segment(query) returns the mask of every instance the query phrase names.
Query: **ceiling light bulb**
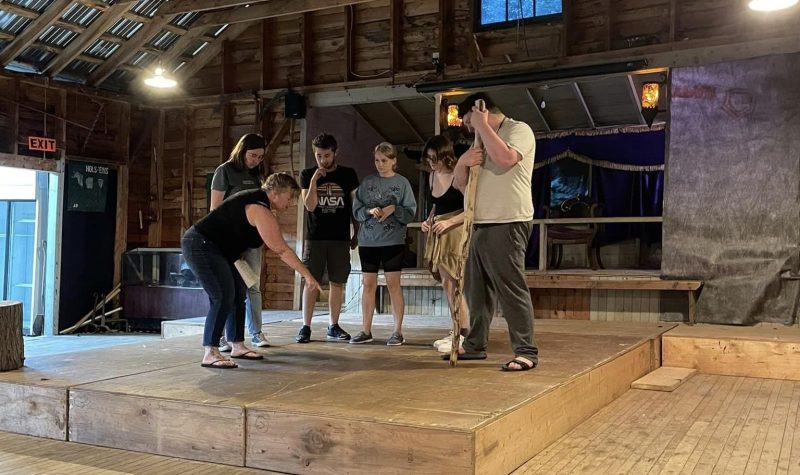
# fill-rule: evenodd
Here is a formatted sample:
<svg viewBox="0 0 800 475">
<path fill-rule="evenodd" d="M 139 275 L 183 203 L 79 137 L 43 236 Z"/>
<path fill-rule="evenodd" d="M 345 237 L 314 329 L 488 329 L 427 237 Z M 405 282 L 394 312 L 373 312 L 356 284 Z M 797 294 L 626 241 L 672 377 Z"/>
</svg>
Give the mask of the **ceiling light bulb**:
<svg viewBox="0 0 800 475">
<path fill-rule="evenodd" d="M 164 77 L 164 71 L 162 67 L 157 67 L 154 72 L 153 76 L 144 80 L 145 84 L 151 87 L 160 88 L 170 88 L 174 87 L 178 84 L 175 80 Z"/>
<path fill-rule="evenodd" d="M 540 109 L 545 109 L 546 107 L 546 103 L 544 99 L 543 98 L 540 104 Z"/>
<path fill-rule="evenodd" d="M 763 12 L 782 10 L 793 6 L 797 4 L 799 0 L 751 0 L 749 3 L 749 8 L 756 11 L 765 11 Z"/>
</svg>

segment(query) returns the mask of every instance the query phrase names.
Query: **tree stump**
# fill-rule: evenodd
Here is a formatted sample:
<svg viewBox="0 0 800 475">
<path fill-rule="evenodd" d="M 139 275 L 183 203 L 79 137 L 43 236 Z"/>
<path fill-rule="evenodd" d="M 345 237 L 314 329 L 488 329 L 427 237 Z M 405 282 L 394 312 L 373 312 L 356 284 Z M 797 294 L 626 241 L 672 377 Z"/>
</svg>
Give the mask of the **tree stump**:
<svg viewBox="0 0 800 475">
<path fill-rule="evenodd" d="M 22 316 L 23 312 L 22 303 L 17 301 L 0 301 L 0 371 L 5 371 L 14 370 L 22 367 L 24 358 L 24 347 L 22 331 Z"/>
</svg>

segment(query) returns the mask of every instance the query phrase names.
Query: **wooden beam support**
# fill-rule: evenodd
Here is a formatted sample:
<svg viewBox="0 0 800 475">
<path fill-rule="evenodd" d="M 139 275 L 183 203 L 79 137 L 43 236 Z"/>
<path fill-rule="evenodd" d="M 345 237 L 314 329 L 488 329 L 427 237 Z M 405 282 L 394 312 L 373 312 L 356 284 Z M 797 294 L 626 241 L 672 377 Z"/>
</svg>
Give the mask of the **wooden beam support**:
<svg viewBox="0 0 800 475">
<path fill-rule="evenodd" d="M 117 206 L 116 215 L 113 282 L 115 287 L 121 283 L 122 277 L 122 260 L 123 254 L 127 249 L 127 233 L 129 189 L 130 136 L 131 130 L 131 107 L 129 103 L 121 104 L 118 124 L 119 134 L 116 142 L 117 154 L 124 163 L 118 167 L 117 184 Z"/>
<path fill-rule="evenodd" d="M 234 91 L 233 85 L 234 81 L 234 66 L 232 56 L 232 49 L 231 40 L 227 39 L 223 39 L 221 47 L 221 60 L 222 64 L 221 73 L 221 93 L 226 94 Z"/>
<path fill-rule="evenodd" d="M 268 20 L 261 20 L 261 36 L 260 61 L 260 89 L 263 90 L 268 89 L 270 84 L 270 74 L 269 67 L 271 63 L 271 50 L 270 37 L 271 29 L 270 31 Z"/>
<path fill-rule="evenodd" d="M 258 0 L 173 0 L 166 3 L 159 8 L 158 14 L 174 14 L 194 12 L 199 12 L 218 9 L 257 4 L 263 2 Z"/>
<path fill-rule="evenodd" d="M 308 85 L 312 83 L 312 63 L 313 45 L 312 32 L 311 17 L 310 13 L 303 13 L 301 17 L 301 46 L 302 68 L 302 85 Z"/>
<path fill-rule="evenodd" d="M 577 82 L 572 82 L 573 90 L 575 94 L 577 99 L 582 107 L 587 117 L 588 124 L 589 128 L 593 129 L 596 128 L 595 122 L 583 95 L 579 85 Z"/>
<path fill-rule="evenodd" d="M 181 236 L 193 223 L 193 206 L 194 160 L 194 109 L 187 106 L 184 110 L 184 135 L 182 185 L 182 203 Z"/>
<path fill-rule="evenodd" d="M 9 41 L 13 41 L 15 37 L 14 35 L 5 31 L 0 31 L 0 40 Z"/>
<path fill-rule="evenodd" d="M 0 53 L 0 62 L 3 66 L 7 65 L 12 61 L 38 38 L 42 33 L 46 29 L 54 23 L 60 18 L 64 11 L 72 2 L 72 0 L 57 0 L 43 10 L 42 12 L 33 18 L 31 23 L 20 33 Z M 7 2 L 3 4 L 2 9 L 8 11 L 11 4 Z M 19 15 L 19 11 L 10 11 L 13 13 Z"/>
<path fill-rule="evenodd" d="M 179 64 L 182 59 L 182 54 L 197 40 L 203 36 L 203 30 L 188 30 L 167 50 L 158 55 L 158 61 L 166 71 L 170 71 Z"/>
<path fill-rule="evenodd" d="M 58 121 L 56 126 L 57 134 L 57 145 L 60 145 L 60 160 L 64 161 L 66 158 L 68 150 L 67 129 L 68 122 L 67 118 L 68 114 L 67 101 L 67 90 L 57 90 L 59 99 L 57 112 L 63 119 Z M 45 94 L 48 94 L 49 89 L 45 87 Z"/>
<path fill-rule="evenodd" d="M 349 81 L 353 79 L 353 48 L 352 44 L 353 28 L 355 21 L 355 13 L 351 5 L 344 6 L 344 51 L 345 59 L 344 63 L 345 71 L 343 78 L 344 81 Z"/>
<path fill-rule="evenodd" d="M 277 150 L 280 146 L 283 139 L 287 134 L 291 126 L 292 119 L 285 118 L 278 129 L 272 137 L 266 149 L 264 157 L 265 168 L 269 172 L 273 172 L 272 159 Z"/>
<path fill-rule="evenodd" d="M 19 97 L 20 81 L 16 78 L 12 80 L 13 87 L 11 97 L 14 102 L 11 105 L 10 127 L 9 129 L 11 148 L 11 153 L 15 155 L 18 154 L 19 148 L 19 118 L 20 114 Z"/>
<path fill-rule="evenodd" d="M 561 54 L 563 58 L 569 55 L 569 47 L 572 43 L 572 0 L 562 0 L 562 8 L 563 28 L 561 36 Z"/>
<path fill-rule="evenodd" d="M 115 4 L 97 18 L 91 24 L 84 32 L 72 41 L 65 47 L 63 52 L 44 67 L 42 72 L 48 72 L 51 77 L 56 75 L 60 72 L 85 50 L 93 44 L 96 40 L 119 20 L 126 11 L 130 8 L 130 4 L 124 2 Z"/>
<path fill-rule="evenodd" d="M 163 194 L 163 175 L 164 171 L 163 160 L 165 124 L 165 112 L 163 109 L 158 112 L 158 119 L 152 135 L 152 145 L 153 147 L 150 165 L 150 186 L 149 207 L 148 214 L 154 214 L 154 219 L 148 223 L 148 247 L 160 247 L 162 240 L 162 222 L 163 212 L 162 208 Z"/>
<path fill-rule="evenodd" d="M 448 52 L 452 34 L 453 15 L 452 0 L 439 0 L 438 29 L 439 30 L 438 45 L 439 60 L 442 68 L 443 68 L 448 64 L 449 58 Z"/>
<path fill-rule="evenodd" d="M 400 107 L 398 102 L 394 101 L 388 103 L 391 107 L 401 119 L 409 128 L 413 133 L 420 143 L 424 143 L 425 139 L 423 135 L 417 128 L 413 123 L 405 112 Z"/>
<path fill-rule="evenodd" d="M 678 9 L 678 4 L 677 0 L 669 0 L 669 10 L 670 14 L 669 23 L 669 33 L 668 40 L 670 43 L 676 41 L 677 31 L 677 20 L 679 16 Z"/>
<path fill-rule="evenodd" d="M 272 0 L 268 2 L 255 4 L 248 8 L 241 8 L 212 13 L 206 13 L 193 24 L 191 28 L 205 28 L 210 26 L 246 22 L 262 19 L 304 13 L 355 4 L 366 3 L 373 0 Z"/>
<path fill-rule="evenodd" d="M 526 94 L 532 105 L 537 115 L 544 125 L 547 132 L 551 132 L 551 128 L 538 103 L 536 99 L 531 92 L 527 87 L 525 90 Z"/>
<path fill-rule="evenodd" d="M 402 67 L 402 57 L 401 53 L 402 39 L 403 0 L 390 0 L 390 67 L 392 76 L 395 76 Z"/>
<path fill-rule="evenodd" d="M 211 43 L 202 50 L 190 61 L 182 68 L 178 72 L 184 80 L 188 79 L 201 70 L 205 65 L 219 54 L 222 47 L 222 42 L 226 40 L 233 40 L 246 30 L 250 25 L 241 23 L 228 26 L 222 34 L 218 38 L 216 42 Z"/>
<path fill-rule="evenodd" d="M 126 62 L 148 41 L 159 32 L 172 20 L 171 16 L 155 17 L 132 37 L 123 43 L 107 60 L 90 75 L 88 81 L 92 86 L 97 87 L 116 71 L 122 64 Z"/>
</svg>

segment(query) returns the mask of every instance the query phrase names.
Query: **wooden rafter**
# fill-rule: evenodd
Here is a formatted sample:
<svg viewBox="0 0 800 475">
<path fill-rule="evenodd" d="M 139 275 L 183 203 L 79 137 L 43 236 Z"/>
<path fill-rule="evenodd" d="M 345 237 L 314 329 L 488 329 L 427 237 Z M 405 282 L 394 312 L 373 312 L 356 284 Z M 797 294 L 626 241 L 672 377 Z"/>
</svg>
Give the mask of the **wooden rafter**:
<svg viewBox="0 0 800 475">
<path fill-rule="evenodd" d="M 642 114 L 639 99 L 639 95 L 633 79 L 632 75 L 628 74 L 630 75 L 626 75 L 627 86 L 628 93 L 634 108 L 636 112 L 636 115 L 640 125 L 645 125 L 647 124 L 646 120 Z"/>
<path fill-rule="evenodd" d="M 360 118 L 372 128 L 376 132 L 382 136 L 384 136 L 383 132 L 374 121 L 373 121 L 367 116 L 359 105 L 355 104 L 352 106 Z"/>
<path fill-rule="evenodd" d="M 344 49 L 345 59 L 344 64 L 345 70 L 345 74 L 343 75 L 344 81 L 350 81 L 353 77 L 352 73 L 353 71 L 353 48 L 351 40 L 353 32 L 352 28 L 355 23 L 354 19 L 355 15 L 354 8 L 350 5 L 344 6 Z"/>
<path fill-rule="evenodd" d="M 403 0 L 390 0 L 390 64 L 393 76 L 401 69 L 402 22 L 403 14 Z"/>
<path fill-rule="evenodd" d="M 90 46 L 104 33 L 117 22 L 130 7 L 130 2 L 116 3 L 94 20 L 88 28 L 80 35 L 68 44 L 62 53 L 44 67 L 43 72 L 48 72 L 51 76 L 55 76 L 74 60 L 79 55 Z"/>
<path fill-rule="evenodd" d="M 176 42 L 166 51 L 161 51 L 157 54 L 159 63 L 166 69 L 173 65 L 177 66 L 182 54 L 196 41 L 200 39 L 204 36 L 204 32 L 201 28 L 196 30 L 189 30 L 184 35 L 180 36 Z M 206 38 L 205 40 L 209 42 L 215 41 L 217 38 Z"/>
<path fill-rule="evenodd" d="M 168 16 L 154 18 L 132 37 L 125 42 L 118 50 L 90 75 L 88 83 L 93 86 L 97 87 L 124 63 L 128 61 L 141 47 L 155 35 L 162 30 L 164 26 L 171 21 L 172 17 Z"/>
<path fill-rule="evenodd" d="M 164 4 L 159 10 L 159 14 L 176 14 L 183 13 L 204 11 L 255 4 L 262 0 L 173 0 Z"/>
<path fill-rule="evenodd" d="M 296 14 L 369 2 L 370 0 L 272 0 L 265 3 L 259 3 L 247 8 L 239 8 L 220 12 L 206 13 L 193 24 L 191 28 L 201 28 L 218 25 L 246 22 L 262 19 Z"/>
<path fill-rule="evenodd" d="M 542 122 L 547 132 L 551 131 L 551 128 L 540 107 L 536 99 L 533 95 L 530 90 L 526 88 L 525 90 L 526 94 L 534 109 L 537 115 Z"/>
<path fill-rule="evenodd" d="M 305 85 L 310 84 L 312 80 L 312 56 L 313 44 L 311 18 L 310 13 L 303 13 L 301 17 L 301 53 L 302 83 Z"/>
<path fill-rule="evenodd" d="M 425 139 L 423 135 L 413 123 L 405 112 L 400 108 L 399 104 L 395 100 L 388 103 L 391 107 L 401 119 L 408 127 L 413 133 L 420 143 L 424 143 Z"/>
<path fill-rule="evenodd" d="M 251 25 L 240 23 L 228 26 L 215 42 L 211 43 L 197 54 L 197 55 L 182 68 L 177 72 L 182 78 L 187 79 L 195 74 L 210 61 L 216 57 L 221 50 L 223 41 L 235 39 Z"/>
<path fill-rule="evenodd" d="M 28 26 L 19 34 L 14 39 L 10 44 L 5 47 L 0 55 L 0 62 L 3 66 L 7 65 L 12 61 L 29 46 L 41 35 L 43 31 L 57 21 L 61 16 L 66 8 L 73 0 L 56 0 L 53 4 L 49 5 L 40 15 L 36 16 Z M 6 9 L 9 4 L 3 4 L 3 9 Z M 12 11 L 12 13 L 19 14 L 16 12 Z"/>
<path fill-rule="evenodd" d="M 14 35 L 4 31 L 0 31 L 0 40 L 11 41 L 15 38 Z"/>
<path fill-rule="evenodd" d="M 586 115 L 589 127 L 590 128 L 596 128 L 596 125 L 594 119 L 582 93 L 580 86 L 577 82 L 572 82 L 573 90 L 579 103 L 584 111 Z"/>
</svg>

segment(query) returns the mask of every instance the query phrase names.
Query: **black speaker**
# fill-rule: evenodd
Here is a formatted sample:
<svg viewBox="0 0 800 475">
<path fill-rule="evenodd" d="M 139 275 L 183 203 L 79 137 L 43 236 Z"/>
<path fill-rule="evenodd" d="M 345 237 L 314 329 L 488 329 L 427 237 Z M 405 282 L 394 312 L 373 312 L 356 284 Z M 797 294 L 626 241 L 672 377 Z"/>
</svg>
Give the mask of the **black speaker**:
<svg viewBox="0 0 800 475">
<path fill-rule="evenodd" d="M 285 95 L 285 116 L 288 118 L 303 119 L 306 115 L 306 101 L 304 96 L 298 93 L 290 91 Z"/>
</svg>

